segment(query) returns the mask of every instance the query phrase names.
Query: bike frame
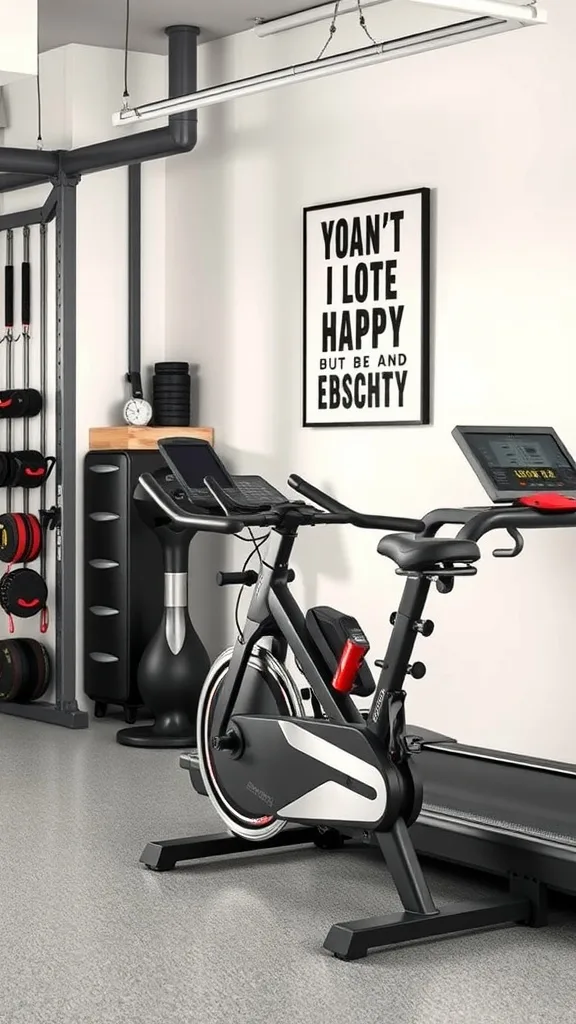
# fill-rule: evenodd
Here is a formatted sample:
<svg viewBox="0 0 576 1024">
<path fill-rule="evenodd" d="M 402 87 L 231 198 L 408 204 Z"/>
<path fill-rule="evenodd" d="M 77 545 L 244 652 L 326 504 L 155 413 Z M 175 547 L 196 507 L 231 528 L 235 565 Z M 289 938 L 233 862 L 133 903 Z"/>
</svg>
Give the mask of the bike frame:
<svg viewBox="0 0 576 1024">
<path fill-rule="evenodd" d="M 403 687 L 417 635 L 415 624 L 422 614 L 431 583 L 430 578 L 407 579 L 367 722 L 350 696 L 340 694 L 331 689 L 324 661 L 310 642 L 303 612 L 289 589 L 289 563 L 298 531 L 297 526 L 288 529 L 276 528 L 271 531 L 253 596 L 247 614 L 243 635 L 236 641 L 213 724 L 215 735 L 223 736 L 228 728 L 250 658 L 256 644 L 266 637 L 280 638 L 285 647 L 290 649 L 317 701 L 329 720 L 335 723 L 362 725 L 372 732 L 398 762 L 408 754 L 403 740 L 405 725 Z"/>
</svg>

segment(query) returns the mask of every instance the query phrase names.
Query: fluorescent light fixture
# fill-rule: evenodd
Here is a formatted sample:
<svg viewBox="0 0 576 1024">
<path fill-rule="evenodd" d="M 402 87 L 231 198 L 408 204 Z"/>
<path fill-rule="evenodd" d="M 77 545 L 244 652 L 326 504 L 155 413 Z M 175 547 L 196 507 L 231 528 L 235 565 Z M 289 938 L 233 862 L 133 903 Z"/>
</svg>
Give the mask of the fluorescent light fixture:
<svg viewBox="0 0 576 1024">
<path fill-rule="evenodd" d="M 519 4 L 497 0 L 436 0 L 410 0 L 414 2 L 435 9 L 441 8 L 469 14 L 524 21 L 531 23 L 546 20 L 535 4 Z M 261 21 L 255 27 L 254 31 L 259 37 L 264 37 L 332 19 L 336 10 L 334 1 L 270 21 Z M 339 16 L 351 13 L 358 13 L 358 0 L 340 0 Z M 391 2 L 391 0 L 363 0 L 362 7 L 367 8 Z"/>
<path fill-rule="evenodd" d="M 269 21 L 259 21 L 254 30 L 258 36 L 263 37 L 298 28 L 333 18 L 336 4 L 333 2 L 314 7 L 310 9 Z M 358 12 L 358 0 L 341 0 L 339 11 L 339 16 L 349 13 Z M 363 0 L 362 6 L 365 10 L 370 7 L 390 2 L 390 0 Z"/>
<path fill-rule="evenodd" d="M 113 125 L 119 126 L 153 120 L 218 104 L 231 100 L 251 96 L 290 84 L 306 82 L 349 71 L 368 67 L 403 57 L 413 55 L 504 32 L 545 21 L 547 16 L 535 5 L 520 7 L 497 0 L 445 0 L 447 4 L 458 3 L 458 10 L 465 3 L 469 3 L 471 8 L 503 8 L 507 13 L 501 17 L 482 16 L 456 24 L 387 41 L 380 44 L 286 68 L 196 92 L 190 95 L 148 103 L 133 109 L 121 110 L 113 115 Z M 438 8 L 429 0 L 415 0 Z M 516 14 L 513 19 L 508 13 L 512 11 Z"/>
<path fill-rule="evenodd" d="M 429 0 L 410 0 L 410 2 L 426 6 L 461 12 L 465 14 L 472 14 L 517 21 L 527 24 L 547 23 L 547 13 L 537 7 L 536 2 L 523 4 L 519 4 L 512 2 L 503 2 L 503 0 L 438 0 L 433 3 Z"/>
</svg>

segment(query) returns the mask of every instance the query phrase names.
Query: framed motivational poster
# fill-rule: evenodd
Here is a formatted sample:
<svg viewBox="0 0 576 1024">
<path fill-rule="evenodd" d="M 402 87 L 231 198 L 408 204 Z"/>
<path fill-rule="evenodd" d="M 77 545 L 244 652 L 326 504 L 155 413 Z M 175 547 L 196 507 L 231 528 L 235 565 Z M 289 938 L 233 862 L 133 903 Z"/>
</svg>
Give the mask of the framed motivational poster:
<svg viewBox="0 0 576 1024">
<path fill-rule="evenodd" d="M 304 217 L 304 427 L 424 424 L 430 423 L 430 189 L 418 189 L 336 204 L 306 208 Z"/>
</svg>

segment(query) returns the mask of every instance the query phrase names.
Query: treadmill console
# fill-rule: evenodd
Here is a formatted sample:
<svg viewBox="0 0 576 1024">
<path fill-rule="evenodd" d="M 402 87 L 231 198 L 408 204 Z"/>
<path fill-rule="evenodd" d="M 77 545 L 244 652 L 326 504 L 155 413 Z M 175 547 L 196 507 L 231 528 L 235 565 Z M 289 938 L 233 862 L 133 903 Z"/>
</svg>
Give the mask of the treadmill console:
<svg viewBox="0 0 576 1024">
<path fill-rule="evenodd" d="M 576 497 L 576 463 L 553 429 L 544 427 L 470 427 L 458 426 L 453 431 L 453 436 L 474 470 L 490 498 L 496 503 L 512 502 L 529 495 L 553 493 Z"/>
<path fill-rule="evenodd" d="M 212 447 L 208 442 L 197 439 L 176 437 L 162 439 L 157 446 L 168 467 L 165 483 L 176 501 L 180 503 L 184 501 L 204 511 L 222 514 L 223 508 L 214 497 L 204 482 L 207 477 L 213 479 L 228 499 L 226 511 L 253 512 L 264 511 L 286 502 L 287 498 L 260 476 L 247 476 L 231 477 Z"/>
</svg>

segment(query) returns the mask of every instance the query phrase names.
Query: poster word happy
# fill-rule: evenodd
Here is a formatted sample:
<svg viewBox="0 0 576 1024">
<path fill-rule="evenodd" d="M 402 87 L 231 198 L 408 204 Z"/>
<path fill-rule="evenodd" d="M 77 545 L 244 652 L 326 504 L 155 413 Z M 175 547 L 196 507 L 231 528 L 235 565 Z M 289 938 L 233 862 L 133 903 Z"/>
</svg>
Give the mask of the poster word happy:
<svg viewBox="0 0 576 1024">
<path fill-rule="evenodd" d="M 420 189 L 327 206 L 308 208 L 304 212 L 304 426 L 345 426 L 423 424 L 429 422 L 430 190 Z"/>
</svg>

